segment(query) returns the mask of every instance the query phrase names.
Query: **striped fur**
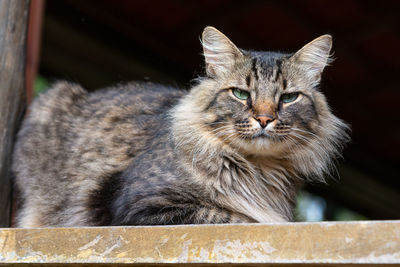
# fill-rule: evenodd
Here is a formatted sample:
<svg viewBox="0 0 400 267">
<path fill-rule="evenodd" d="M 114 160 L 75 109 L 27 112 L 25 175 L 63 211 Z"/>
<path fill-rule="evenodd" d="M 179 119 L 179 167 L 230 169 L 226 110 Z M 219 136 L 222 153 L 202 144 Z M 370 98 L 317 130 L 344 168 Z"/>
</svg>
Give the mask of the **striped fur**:
<svg viewBox="0 0 400 267">
<path fill-rule="evenodd" d="M 325 177 L 334 169 L 334 160 L 339 157 L 344 144 L 348 141 L 347 125 L 332 114 L 323 94 L 318 89 L 321 73 L 330 60 L 331 36 L 321 36 L 293 54 L 248 51 L 237 48 L 230 40 L 215 28 L 206 27 L 202 38 L 207 76 L 199 79 L 197 84 L 188 92 L 175 88 L 149 83 L 131 83 L 108 88 L 90 94 L 78 85 L 62 81 L 34 101 L 29 115 L 23 124 L 15 147 L 13 167 L 16 177 L 16 185 L 21 193 L 22 207 L 18 214 L 18 227 L 104 225 L 135 225 L 256 222 L 280 222 L 292 220 L 296 192 L 304 181 L 325 181 Z M 250 97 L 241 99 L 234 95 L 237 90 Z M 282 100 L 294 95 L 288 103 Z"/>
</svg>

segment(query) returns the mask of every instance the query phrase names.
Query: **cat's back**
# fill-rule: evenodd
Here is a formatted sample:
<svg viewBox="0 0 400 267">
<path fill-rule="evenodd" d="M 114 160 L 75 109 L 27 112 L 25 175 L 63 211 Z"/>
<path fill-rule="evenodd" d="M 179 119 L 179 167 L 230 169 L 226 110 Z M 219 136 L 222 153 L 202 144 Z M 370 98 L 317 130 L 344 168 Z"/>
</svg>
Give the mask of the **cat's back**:
<svg viewBox="0 0 400 267">
<path fill-rule="evenodd" d="M 24 122 L 18 135 L 14 153 L 13 169 L 16 175 L 16 183 L 21 192 L 25 203 L 34 207 L 43 207 L 41 216 L 53 214 L 63 205 L 69 204 L 78 207 L 73 213 L 82 213 L 77 203 L 82 202 L 89 191 L 94 191 L 102 180 L 113 174 L 125 170 L 135 155 L 144 149 L 154 129 L 160 120 L 185 92 L 178 89 L 151 83 L 133 83 L 102 89 L 92 93 L 87 93 L 80 85 L 64 82 L 59 82 L 33 102 L 28 115 Z M 40 219 L 30 214 L 21 214 L 19 218 L 28 218 L 30 226 L 41 223 L 34 221 Z M 69 214 L 68 217 L 81 218 L 76 214 Z M 34 213 L 34 208 L 26 208 L 24 210 Z M 63 223 L 55 220 L 54 225 Z M 26 226 L 26 222 L 19 223 Z"/>
</svg>

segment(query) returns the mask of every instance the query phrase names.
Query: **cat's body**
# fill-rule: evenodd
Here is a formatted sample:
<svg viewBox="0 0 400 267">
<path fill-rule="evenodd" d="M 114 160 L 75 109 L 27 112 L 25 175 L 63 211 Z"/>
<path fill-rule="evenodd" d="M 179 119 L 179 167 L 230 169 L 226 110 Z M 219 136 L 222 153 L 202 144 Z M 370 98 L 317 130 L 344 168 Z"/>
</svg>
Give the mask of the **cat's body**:
<svg viewBox="0 0 400 267">
<path fill-rule="evenodd" d="M 345 125 L 331 113 L 322 94 L 316 88 L 322 70 L 328 60 L 331 40 L 314 41 L 294 55 L 271 53 L 240 51 L 224 36 L 213 28 L 207 28 L 203 34 L 203 43 L 209 78 L 204 78 L 189 92 L 152 83 L 133 83 L 88 93 L 79 86 L 63 82 L 59 83 L 33 103 L 30 113 L 19 134 L 14 155 L 13 167 L 16 174 L 16 183 L 21 192 L 23 203 L 18 216 L 18 225 L 23 227 L 101 225 L 175 224 L 251 222 L 275 222 L 291 220 L 296 191 L 304 178 L 322 180 L 347 137 Z M 312 66 L 304 65 L 313 59 L 310 51 L 321 50 Z"/>
</svg>

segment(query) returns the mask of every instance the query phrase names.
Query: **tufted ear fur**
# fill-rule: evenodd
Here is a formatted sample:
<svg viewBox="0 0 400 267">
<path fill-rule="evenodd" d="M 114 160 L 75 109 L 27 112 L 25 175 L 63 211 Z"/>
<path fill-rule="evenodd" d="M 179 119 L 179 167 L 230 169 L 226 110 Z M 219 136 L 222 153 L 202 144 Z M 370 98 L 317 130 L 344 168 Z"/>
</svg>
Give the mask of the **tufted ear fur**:
<svg viewBox="0 0 400 267">
<path fill-rule="evenodd" d="M 332 45 L 332 39 L 331 35 L 322 35 L 304 46 L 291 57 L 291 60 L 300 65 L 306 72 L 315 82 L 319 82 L 323 69 L 332 61 L 330 57 L 330 52 Z"/>
<path fill-rule="evenodd" d="M 229 73 L 235 62 L 238 58 L 243 56 L 242 52 L 223 34 L 215 28 L 209 26 L 204 29 L 202 36 L 202 42 L 204 53 L 207 74 L 211 77 L 215 77 L 224 75 Z"/>
</svg>

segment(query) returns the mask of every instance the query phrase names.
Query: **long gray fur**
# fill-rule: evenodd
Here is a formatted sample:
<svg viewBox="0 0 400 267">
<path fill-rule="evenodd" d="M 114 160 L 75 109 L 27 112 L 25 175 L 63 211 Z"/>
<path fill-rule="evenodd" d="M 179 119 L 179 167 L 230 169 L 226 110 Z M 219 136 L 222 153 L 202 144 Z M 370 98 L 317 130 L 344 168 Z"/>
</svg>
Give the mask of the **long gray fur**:
<svg viewBox="0 0 400 267">
<path fill-rule="evenodd" d="M 327 35 L 319 37 L 294 54 L 246 51 L 239 49 L 225 36 L 214 28 L 207 26 L 202 37 L 207 73 L 189 92 L 176 88 L 150 83 L 129 83 L 89 93 L 77 84 L 61 82 L 35 100 L 19 133 L 14 154 L 13 168 L 16 175 L 16 184 L 21 194 L 22 207 L 18 214 L 18 227 L 59 226 L 181 224 L 259 222 L 279 222 L 291 220 L 296 191 L 305 180 L 324 181 L 324 177 L 329 173 L 344 144 L 348 141 L 347 126 L 331 113 L 323 95 L 317 88 L 324 68 L 329 62 L 331 37 Z M 274 119 L 264 131 L 260 126 L 256 116 L 268 114 Z M 292 103 L 282 104 L 282 95 L 296 91 L 300 96 Z M 233 95 L 235 87 L 250 93 L 249 99 L 242 101 Z"/>
</svg>

